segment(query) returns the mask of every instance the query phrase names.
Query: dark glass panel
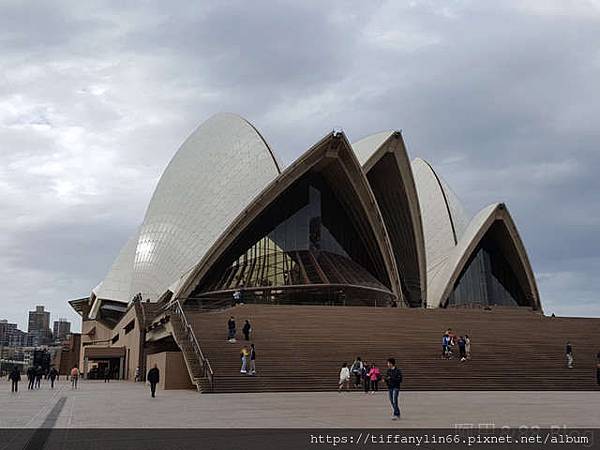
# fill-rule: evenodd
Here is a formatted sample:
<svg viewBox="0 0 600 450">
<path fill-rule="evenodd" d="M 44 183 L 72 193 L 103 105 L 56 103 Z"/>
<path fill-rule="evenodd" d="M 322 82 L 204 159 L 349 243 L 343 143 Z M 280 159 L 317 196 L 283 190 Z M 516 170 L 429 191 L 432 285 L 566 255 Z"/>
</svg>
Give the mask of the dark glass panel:
<svg viewBox="0 0 600 450">
<path fill-rule="evenodd" d="M 513 269 L 503 254 L 496 240 L 489 233 L 484 238 L 468 262 L 465 268 L 460 276 L 448 301 L 448 306 L 457 306 L 473 304 L 477 304 L 486 306 L 491 305 L 514 306 L 530 306 L 526 296 Z"/>
<path fill-rule="evenodd" d="M 345 209 L 328 186 L 327 182 L 317 174 L 308 174 L 291 187 L 262 213 L 228 250 L 214 268 L 196 288 L 191 297 L 211 297 L 242 288 L 247 292 L 265 289 L 271 297 L 278 287 L 343 285 L 369 288 L 380 290 L 379 294 L 370 294 L 375 298 L 391 300 L 390 290 L 375 277 L 375 266 L 369 252 Z M 353 297 L 366 302 L 369 294 L 352 287 Z M 296 290 L 287 289 L 276 296 L 279 300 L 284 296 L 295 292 L 294 297 L 298 295 Z M 319 290 L 324 295 L 332 294 L 330 288 Z M 315 299 L 318 291 L 311 290 L 311 294 Z M 243 242 L 254 243 L 244 246 Z M 356 292 L 362 292 L 357 298 Z"/>
</svg>

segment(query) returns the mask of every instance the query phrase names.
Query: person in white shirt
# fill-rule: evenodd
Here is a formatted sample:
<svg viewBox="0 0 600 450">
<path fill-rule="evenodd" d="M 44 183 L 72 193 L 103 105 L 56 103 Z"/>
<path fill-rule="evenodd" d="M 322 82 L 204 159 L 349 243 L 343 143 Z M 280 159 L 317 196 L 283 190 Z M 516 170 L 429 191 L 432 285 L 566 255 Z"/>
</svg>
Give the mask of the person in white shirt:
<svg viewBox="0 0 600 450">
<path fill-rule="evenodd" d="M 342 367 L 340 371 L 338 388 L 340 392 L 341 392 L 345 384 L 346 390 L 350 390 L 349 389 L 350 371 L 347 365 L 347 363 L 343 363 Z"/>
</svg>

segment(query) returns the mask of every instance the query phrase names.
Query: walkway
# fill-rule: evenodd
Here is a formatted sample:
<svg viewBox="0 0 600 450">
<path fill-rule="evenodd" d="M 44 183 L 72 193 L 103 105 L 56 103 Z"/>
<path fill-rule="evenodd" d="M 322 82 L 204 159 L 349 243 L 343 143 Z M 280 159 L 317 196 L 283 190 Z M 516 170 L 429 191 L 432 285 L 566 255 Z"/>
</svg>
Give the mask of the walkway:
<svg viewBox="0 0 600 450">
<path fill-rule="evenodd" d="M 3 379 L 0 383 L 0 404 L 3 412 L 0 416 L 0 428 L 13 427 L 159 427 L 318 427 L 335 428 L 339 427 L 378 428 L 395 426 L 411 428 L 430 427 L 453 427 L 457 424 L 493 424 L 497 426 L 538 426 L 597 427 L 600 408 L 600 391 L 584 392 L 500 392 L 496 391 L 444 392 L 402 392 L 401 399 L 403 418 L 398 422 L 392 422 L 385 392 L 368 396 L 362 393 L 297 393 L 227 394 L 200 395 L 193 391 L 158 391 L 156 400 L 149 397 L 149 389 L 142 383 L 82 381 L 79 389 L 74 392 L 66 382 L 61 382 L 55 390 L 51 391 L 45 381 L 40 391 L 27 391 L 26 387 L 16 395 L 10 393 L 10 385 Z"/>
</svg>

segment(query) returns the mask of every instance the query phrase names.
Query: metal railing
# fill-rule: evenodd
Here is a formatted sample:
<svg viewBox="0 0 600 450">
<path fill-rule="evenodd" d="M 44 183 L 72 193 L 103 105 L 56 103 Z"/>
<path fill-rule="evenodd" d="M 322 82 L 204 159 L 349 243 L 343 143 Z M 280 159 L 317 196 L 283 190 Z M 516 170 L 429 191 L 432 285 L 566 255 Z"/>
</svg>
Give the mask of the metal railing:
<svg viewBox="0 0 600 450">
<path fill-rule="evenodd" d="M 219 296 L 213 295 L 209 296 L 183 297 L 174 300 L 184 302 L 186 311 L 197 312 L 204 312 L 224 310 L 234 307 L 240 304 L 253 304 L 257 305 L 264 304 L 272 305 L 325 306 L 352 306 L 375 307 L 391 307 L 391 299 L 384 295 L 367 297 L 341 293 L 339 288 L 332 286 L 311 285 L 300 287 L 290 287 L 266 288 L 258 287 L 239 289 L 242 295 L 239 301 L 233 299 L 234 290 L 221 291 Z"/>
<path fill-rule="evenodd" d="M 185 336 L 188 340 L 188 341 L 201 364 L 201 369 L 202 371 L 201 376 L 207 378 L 211 392 L 214 388 L 214 372 L 208 359 L 204 355 L 202 351 L 191 326 L 188 322 L 181 304 L 177 299 L 171 303 L 171 311 L 180 319 L 185 331 Z"/>
</svg>

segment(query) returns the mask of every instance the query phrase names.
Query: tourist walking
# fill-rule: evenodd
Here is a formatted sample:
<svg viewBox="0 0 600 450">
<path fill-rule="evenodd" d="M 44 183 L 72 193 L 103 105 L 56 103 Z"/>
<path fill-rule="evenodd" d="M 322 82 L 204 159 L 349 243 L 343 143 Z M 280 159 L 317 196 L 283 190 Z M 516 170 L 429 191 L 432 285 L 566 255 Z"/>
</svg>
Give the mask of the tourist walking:
<svg viewBox="0 0 600 450">
<path fill-rule="evenodd" d="M 78 385 L 79 371 L 77 367 L 75 365 L 71 370 L 70 374 L 71 378 L 71 385 L 72 389 L 77 389 Z"/>
<path fill-rule="evenodd" d="M 369 372 L 371 368 L 371 366 L 366 362 L 364 362 L 364 363 L 361 375 L 364 391 L 365 394 L 368 394 L 370 389 L 370 381 Z"/>
<path fill-rule="evenodd" d="M 342 365 L 339 376 L 338 390 L 341 392 L 344 386 L 346 387 L 346 390 L 349 390 L 350 372 L 349 367 L 348 369 L 347 363 L 344 362 Z"/>
<path fill-rule="evenodd" d="M 364 365 L 360 357 L 357 357 L 354 361 L 350 370 L 354 376 L 354 386 L 355 388 L 359 388 L 361 383 L 361 379 L 363 368 L 364 370 Z"/>
<path fill-rule="evenodd" d="M 9 374 L 8 379 L 11 380 L 11 392 L 15 392 L 14 393 L 18 392 L 18 384 L 21 379 L 20 372 L 18 366 L 15 365 L 12 370 Z"/>
<path fill-rule="evenodd" d="M 139 382 L 140 380 L 140 368 L 138 367 L 136 367 L 135 372 L 135 379 L 134 377 L 135 382 Z"/>
<path fill-rule="evenodd" d="M 28 390 L 30 390 L 34 389 L 35 379 L 35 370 L 33 367 L 29 367 L 27 371 L 28 385 Z"/>
<path fill-rule="evenodd" d="M 399 419 L 401 414 L 398 401 L 400 386 L 403 380 L 401 370 L 396 367 L 396 362 L 394 358 L 389 358 L 387 361 L 388 368 L 385 376 L 385 380 L 387 384 L 388 388 L 389 399 L 392 407 L 393 413 L 392 419 L 395 420 Z"/>
<path fill-rule="evenodd" d="M 572 346 L 570 342 L 566 342 L 566 348 L 565 353 L 566 351 L 567 367 L 570 369 L 574 368 L 573 367 L 573 360 L 574 362 L 573 351 Z"/>
<path fill-rule="evenodd" d="M 151 397 L 155 399 L 156 387 L 160 378 L 159 370 L 156 363 L 155 363 L 153 367 L 149 370 L 147 375 L 147 379 L 150 384 L 151 392 Z"/>
<path fill-rule="evenodd" d="M 249 356 L 250 362 L 249 371 L 249 375 L 256 375 L 256 356 L 255 345 L 251 343 Z"/>
<path fill-rule="evenodd" d="M 466 361 L 466 342 L 464 337 L 460 335 L 458 342 L 460 361 L 462 362 Z"/>
<path fill-rule="evenodd" d="M 240 355 L 241 353 L 241 358 L 242 364 L 241 368 L 240 373 L 245 374 L 247 373 L 247 365 L 249 353 L 248 349 L 244 346 L 241 350 Z"/>
<path fill-rule="evenodd" d="M 56 368 L 52 367 L 49 372 L 48 377 L 50 381 L 50 388 L 53 389 L 54 389 L 54 384 L 59 374 Z"/>
<path fill-rule="evenodd" d="M 104 381 L 105 383 L 110 382 L 111 377 L 111 373 L 110 368 L 108 365 L 104 370 Z"/>
<path fill-rule="evenodd" d="M 235 335 L 236 337 L 236 323 L 234 317 L 232 315 L 228 321 L 228 339 L 229 343 L 236 342 Z"/>
<path fill-rule="evenodd" d="M 471 341 L 469 336 L 467 335 L 465 335 L 465 347 L 466 357 L 467 359 L 471 359 Z"/>
<path fill-rule="evenodd" d="M 234 305 L 242 305 L 244 304 L 243 297 L 243 291 L 242 289 L 238 289 L 233 293 L 233 297 Z"/>
<path fill-rule="evenodd" d="M 377 392 L 378 390 L 378 383 L 381 377 L 381 373 L 378 367 L 374 364 L 373 364 L 370 369 L 368 375 L 369 376 L 371 393 Z"/>
<path fill-rule="evenodd" d="M 37 367 L 35 370 L 35 389 L 39 389 L 41 386 L 41 382 L 43 375 L 43 370 L 41 366 L 37 366 Z"/>
<path fill-rule="evenodd" d="M 245 320 L 245 323 L 243 327 L 242 331 L 244 335 L 245 340 L 248 341 L 250 340 L 250 334 L 252 330 L 251 324 L 250 324 L 248 320 Z"/>
</svg>

